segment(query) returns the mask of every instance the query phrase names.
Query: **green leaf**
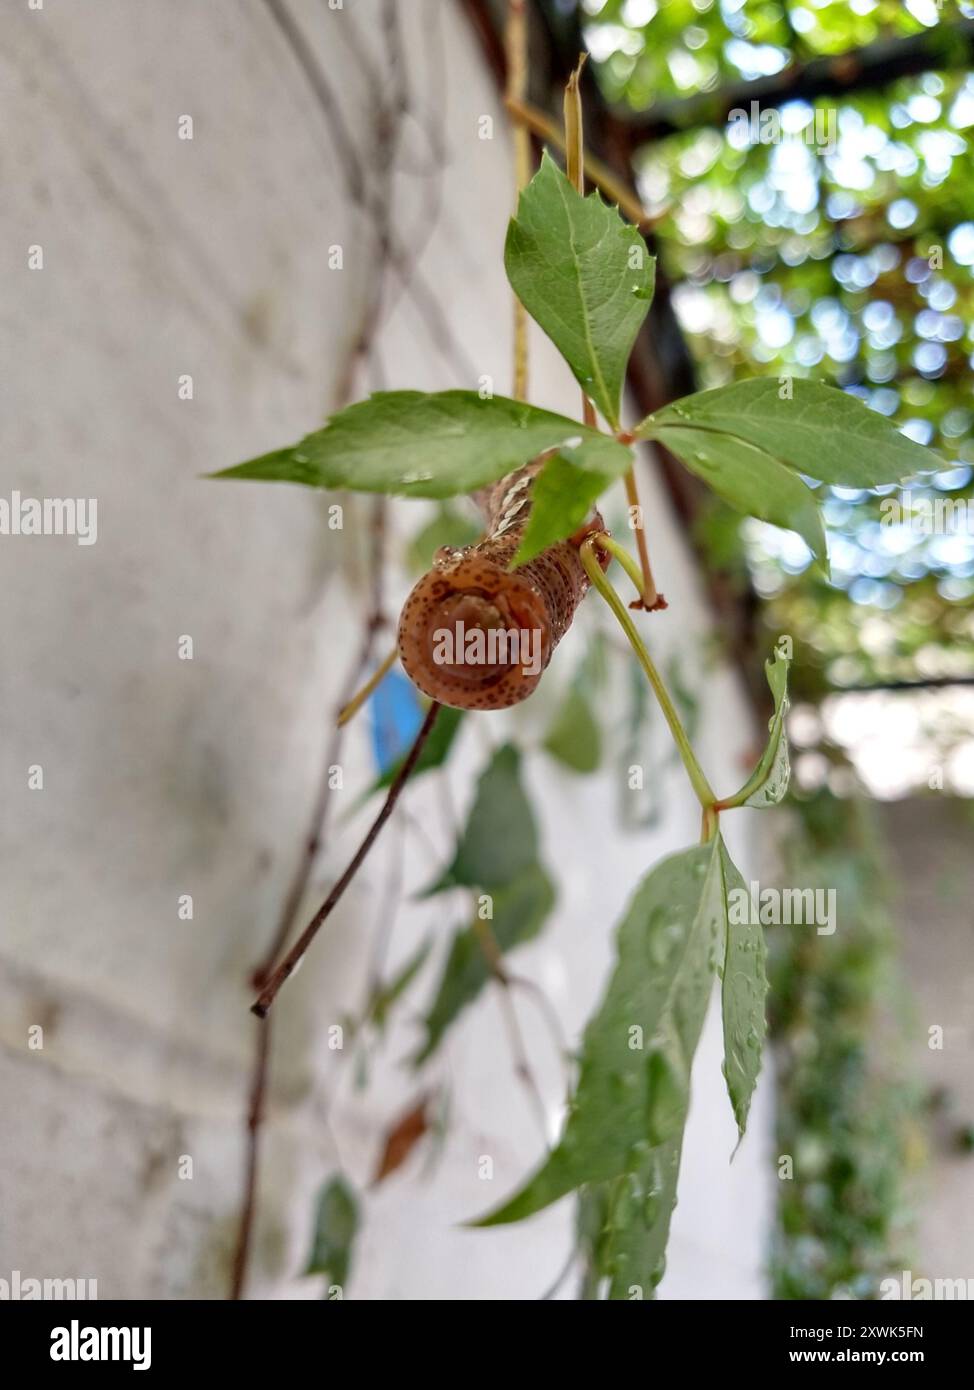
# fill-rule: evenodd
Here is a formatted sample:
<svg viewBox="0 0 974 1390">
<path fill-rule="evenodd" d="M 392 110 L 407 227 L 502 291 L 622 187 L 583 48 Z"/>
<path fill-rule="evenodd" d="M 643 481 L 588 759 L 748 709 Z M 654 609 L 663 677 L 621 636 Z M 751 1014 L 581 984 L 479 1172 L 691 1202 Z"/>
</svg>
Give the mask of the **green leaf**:
<svg viewBox="0 0 974 1390">
<path fill-rule="evenodd" d="M 629 461 L 616 475 L 579 469 L 559 455 L 554 455 L 543 466 L 532 487 L 531 508 L 526 528 L 512 563 L 516 567 L 527 563 L 545 550 L 575 533 L 588 518 L 595 500 L 628 467 Z"/>
<path fill-rule="evenodd" d="M 943 466 L 937 455 L 903 435 L 889 420 L 841 390 L 801 378 L 759 378 L 701 392 L 667 406 L 646 419 L 635 431 L 640 438 L 657 438 L 661 430 L 679 428 L 700 434 L 700 448 L 718 444 L 716 436 L 726 436 L 763 451 L 781 464 L 825 483 L 866 488 L 901 481 L 917 473 Z"/>
<path fill-rule="evenodd" d="M 514 1196 L 476 1224 L 495 1225 L 528 1217 L 584 1183 L 607 1181 L 640 1169 L 652 1151 L 680 1138 L 687 1114 L 691 1065 L 706 1012 L 717 954 L 723 947 L 726 921 L 717 841 L 672 855 L 654 868 L 641 884 L 618 930 L 617 963 L 605 996 L 584 1035 L 579 1080 L 562 1138 L 539 1172 Z"/>
<path fill-rule="evenodd" d="M 358 1204 L 353 1190 L 343 1177 L 337 1175 L 322 1188 L 319 1199 L 312 1247 L 305 1274 L 325 1274 L 331 1284 L 343 1286 L 347 1283 L 353 1245 L 359 1222 Z"/>
<path fill-rule="evenodd" d="M 509 224 L 505 248 L 505 265 L 510 284 L 526 309 L 556 345 L 582 387 L 612 427 L 618 428 L 621 390 L 631 349 L 651 303 L 655 280 L 655 263 L 638 231 L 623 220 L 616 209 L 606 205 L 597 191 L 583 198 L 545 152 L 539 170 L 520 196 L 516 215 Z"/>
<path fill-rule="evenodd" d="M 490 977 L 490 968 L 476 929 L 469 927 L 458 932 L 454 937 L 436 995 L 425 1019 L 426 1039 L 413 1060 L 413 1066 L 420 1066 L 439 1045 L 446 1031 L 463 1009 L 476 998 Z M 538 935 L 554 904 L 556 895 L 552 883 L 540 865 L 533 863 L 511 883 L 492 892 L 493 918 L 485 923 L 502 954 Z"/>
<path fill-rule="evenodd" d="M 769 722 L 769 741 L 754 771 L 739 792 L 724 802 L 726 806 L 744 805 L 757 808 L 764 808 L 779 803 L 786 794 L 790 779 L 790 761 L 785 725 L 785 718 L 788 710 L 787 683 L 790 660 L 776 649 L 772 660 L 765 662 L 765 672 L 774 700 L 774 711 Z"/>
<path fill-rule="evenodd" d="M 632 786 L 632 770 L 634 766 L 646 768 L 659 732 L 652 714 L 649 689 L 644 673 L 636 662 L 628 662 L 627 709 L 620 726 L 622 738 L 617 760 L 616 776 L 619 789 L 618 814 L 623 824 L 632 829 L 652 827 L 659 822 L 662 799 L 662 763 L 653 757 L 648 776 L 640 778 L 641 786 Z M 673 751 L 680 757 L 674 745 Z"/>
<path fill-rule="evenodd" d="M 554 757 L 573 771 L 580 773 L 590 773 L 596 770 L 601 760 L 601 731 L 590 704 L 580 689 L 572 688 L 567 693 L 544 740 L 543 747 Z"/>
<path fill-rule="evenodd" d="M 752 1094 L 761 1065 L 763 1041 L 766 1029 L 765 1005 L 768 986 L 766 974 L 766 946 L 763 929 L 750 910 L 750 897 L 745 883 L 718 836 L 724 899 L 728 902 L 726 935 L 723 954 L 722 1007 L 724 1047 L 724 1074 L 739 1133 L 743 1137 Z M 744 913 L 735 912 L 728 899 L 732 892 Z M 743 914 L 745 921 L 737 920 Z"/>
<path fill-rule="evenodd" d="M 582 1280 L 578 1299 L 585 1301 L 597 1299 L 604 1274 L 604 1245 L 607 1228 L 612 1183 L 587 1184 L 579 1190 L 576 1214 L 576 1237 L 578 1252 L 582 1265 Z"/>
<path fill-rule="evenodd" d="M 598 630 L 586 635 L 584 656 L 575 677 L 578 687 L 585 693 L 597 697 L 604 688 L 609 677 L 609 643 L 604 630 Z"/>
<path fill-rule="evenodd" d="M 424 964 L 430 953 L 433 942 L 429 939 L 421 944 L 417 950 L 388 984 L 380 984 L 375 990 L 368 1006 L 368 1018 L 380 1031 L 384 1029 L 391 1008 L 405 992 Z"/>
<path fill-rule="evenodd" d="M 682 1136 L 677 1136 L 646 1154 L 636 1168 L 615 1181 L 609 1188 L 610 1197 L 606 1228 L 598 1253 L 599 1273 L 609 1277 L 608 1297 L 611 1301 L 652 1298 L 665 1270 L 665 1254 L 671 1220 L 676 1202 L 682 1143 Z"/>
<path fill-rule="evenodd" d="M 483 534 L 483 526 L 476 523 L 472 509 L 469 515 L 446 501 L 438 506 L 436 515 L 409 540 L 407 558 L 410 570 L 420 575 L 430 568 L 435 551 L 444 546 L 459 548 L 474 544 Z"/>
<path fill-rule="evenodd" d="M 684 426 L 658 424 L 653 436 L 736 510 L 797 532 L 818 560 L 827 560 L 827 547 L 820 509 L 815 493 L 797 476 L 769 454 L 728 434 L 714 433 Z"/>
<path fill-rule="evenodd" d="M 456 886 L 489 889 L 506 886 L 537 862 L 538 836 L 533 814 L 521 783 L 519 750 L 508 743 L 498 749 L 481 775 L 473 805 L 450 866 L 427 894 L 437 893 Z"/>
<path fill-rule="evenodd" d="M 685 679 L 681 657 L 677 649 L 666 663 L 666 682 L 677 708 L 680 719 L 690 740 L 695 738 L 700 722 L 701 712 L 700 687 L 694 688 L 693 684 Z M 679 757 L 678 751 L 674 748 L 672 754 L 673 762 L 677 761 Z"/>
<path fill-rule="evenodd" d="M 451 750 L 465 711 L 444 706 L 440 711 L 410 776 L 410 784 L 421 774 L 437 769 L 445 763 Z M 372 785 L 364 795 L 369 796 L 380 790 L 389 788 L 398 774 L 408 753 L 391 765 Z"/>
<path fill-rule="evenodd" d="M 317 487 L 440 498 L 471 492 L 502 477 L 547 450 L 558 448 L 582 468 L 611 472 L 629 467 L 629 449 L 595 430 L 556 414 L 500 396 L 484 399 L 475 391 L 454 390 L 431 394 L 414 391 L 382 392 L 339 413 L 324 427 L 294 445 L 211 475 L 216 477 L 291 482 Z"/>
</svg>

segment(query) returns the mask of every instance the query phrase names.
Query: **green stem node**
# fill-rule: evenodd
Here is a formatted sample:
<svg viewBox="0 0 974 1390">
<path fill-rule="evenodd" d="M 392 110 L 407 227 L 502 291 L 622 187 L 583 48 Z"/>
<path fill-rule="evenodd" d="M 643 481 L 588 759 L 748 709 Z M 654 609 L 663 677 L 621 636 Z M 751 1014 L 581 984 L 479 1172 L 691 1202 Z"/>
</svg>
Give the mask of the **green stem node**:
<svg viewBox="0 0 974 1390">
<path fill-rule="evenodd" d="M 649 681 L 669 727 L 698 799 L 703 807 L 712 814 L 716 798 L 696 758 L 672 700 L 626 607 L 604 574 L 595 551 L 596 546 L 611 549 L 606 543 L 608 538 L 600 534 L 584 541 L 580 548 L 580 557 L 590 581 L 611 608 L 628 639 Z"/>
</svg>

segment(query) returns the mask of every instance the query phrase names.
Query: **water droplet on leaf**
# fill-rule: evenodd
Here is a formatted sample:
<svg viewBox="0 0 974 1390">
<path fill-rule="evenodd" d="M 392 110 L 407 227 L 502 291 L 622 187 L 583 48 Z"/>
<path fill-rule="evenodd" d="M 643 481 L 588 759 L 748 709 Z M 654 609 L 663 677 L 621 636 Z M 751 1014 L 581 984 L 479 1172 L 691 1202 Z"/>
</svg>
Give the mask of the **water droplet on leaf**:
<svg viewBox="0 0 974 1390">
<path fill-rule="evenodd" d="M 647 1131 L 650 1141 L 654 1146 L 662 1143 L 678 1130 L 682 1122 L 688 1099 L 686 1082 L 674 1066 L 666 1052 L 655 1047 L 647 1060 L 648 1084 L 648 1100 Z"/>
</svg>

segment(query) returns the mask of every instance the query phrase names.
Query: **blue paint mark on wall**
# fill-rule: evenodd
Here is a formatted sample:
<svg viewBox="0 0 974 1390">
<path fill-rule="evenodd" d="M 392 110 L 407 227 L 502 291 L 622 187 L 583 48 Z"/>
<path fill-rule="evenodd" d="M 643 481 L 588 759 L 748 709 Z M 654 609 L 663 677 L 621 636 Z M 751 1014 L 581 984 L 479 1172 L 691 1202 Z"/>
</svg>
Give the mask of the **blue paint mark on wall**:
<svg viewBox="0 0 974 1390">
<path fill-rule="evenodd" d="M 371 711 L 373 748 L 377 771 L 382 774 L 405 754 L 416 737 L 423 720 L 423 713 L 415 687 L 401 671 L 395 668 L 388 673 L 370 699 L 369 706 Z"/>
</svg>

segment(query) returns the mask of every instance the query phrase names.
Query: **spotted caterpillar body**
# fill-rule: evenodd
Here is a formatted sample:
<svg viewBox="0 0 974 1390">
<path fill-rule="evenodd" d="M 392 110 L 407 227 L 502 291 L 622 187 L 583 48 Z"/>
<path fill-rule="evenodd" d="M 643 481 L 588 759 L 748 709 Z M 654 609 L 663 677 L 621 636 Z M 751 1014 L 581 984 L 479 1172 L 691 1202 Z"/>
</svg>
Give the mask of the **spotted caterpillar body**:
<svg viewBox="0 0 974 1390">
<path fill-rule="evenodd" d="M 485 519 L 486 535 L 477 544 L 459 549 L 444 546 L 436 553 L 430 571 L 418 581 L 406 601 L 400 617 L 398 643 L 403 667 L 415 686 L 438 702 L 455 708 L 492 710 L 510 707 L 532 694 L 589 585 L 575 543 L 563 540 L 513 571 L 508 567 L 519 546 L 530 515 L 533 483 L 544 461 L 536 460 L 474 495 Z M 444 631 L 472 633 L 521 633 L 538 647 L 538 660 L 528 669 L 516 658 L 475 663 L 438 659 L 438 640 Z"/>
</svg>

